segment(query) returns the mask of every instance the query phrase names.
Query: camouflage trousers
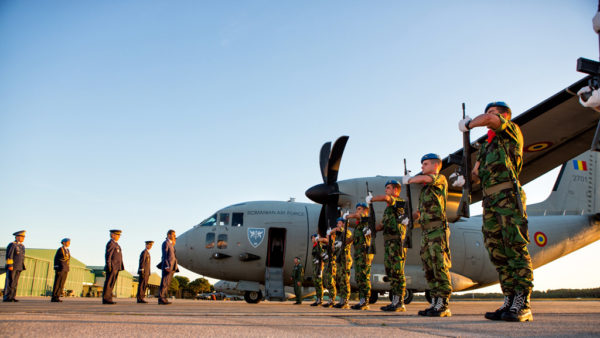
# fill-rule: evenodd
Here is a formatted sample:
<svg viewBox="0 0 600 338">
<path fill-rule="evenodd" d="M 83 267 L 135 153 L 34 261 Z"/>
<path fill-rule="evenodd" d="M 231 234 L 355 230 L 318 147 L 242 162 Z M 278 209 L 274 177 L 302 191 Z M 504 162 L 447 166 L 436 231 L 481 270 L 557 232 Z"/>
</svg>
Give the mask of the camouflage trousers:
<svg viewBox="0 0 600 338">
<path fill-rule="evenodd" d="M 352 266 L 352 259 L 350 255 L 348 255 L 345 262 L 345 266 L 340 265 L 340 269 L 337 273 L 338 282 L 337 286 L 340 293 L 340 301 L 348 301 L 350 297 L 351 292 L 350 277 L 350 273 Z"/>
<path fill-rule="evenodd" d="M 336 282 L 336 276 L 337 268 L 336 264 L 334 260 L 330 260 L 325 266 L 324 275 L 324 286 L 328 291 L 330 300 L 335 301 L 337 295 Z"/>
<path fill-rule="evenodd" d="M 431 297 L 436 297 L 449 298 L 452 292 L 451 281 L 449 270 L 451 267 L 451 261 L 449 243 L 450 230 L 447 226 L 441 227 L 423 231 L 421 247 L 420 253 L 427 282 Z"/>
<path fill-rule="evenodd" d="M 317 264 L 313 264 L 313 281 L 317 299 L 322 299 L 323 297 L 323 263 L 318 264 L 317 262 Z"/>
<path fill-rule="evenodd" d="M 401 296 L 405 293 L 406 285 L 406 281 L 404 272 L 406 253 L 406 248 L 403 247 L 401 239 L 396 239 L 394 240 L 389 240 L 385 241 L 385 252 L 384 263 L 386 274 L 390 281 L 391 287 L 390 291 L 392 294 Z"/>
<path fill-rule="evenodd" d="M 373 258 L 373 254 L 368 254 L 368 246 L 355 246 L 354 257 L 355 279 L 358 288 L 359 294 L 359 298 L 364 298 L 368 300 L 371 294 L 371 283 L 370 279 L 371 271 L 371 265 Z"/>
<path fill-rule="evenodd" d="M 484 198 L 483 203 L 483 224 L 482 229 L 485 245 L 491 261 L 495 266 L 499 275 L 499 279 L 502 290 L 505 295 L 513 294 L 517 291 L 530 292 L 533 286 L 533 271 L 531 259 L 527 247 L 529 239 L 527 216 L 521 214 L 517 205 L 515 193 L 510 190 L 506 190 Z M 525 194 L 521 193 L 522 203 L 525 207 Z"/>
</svg>

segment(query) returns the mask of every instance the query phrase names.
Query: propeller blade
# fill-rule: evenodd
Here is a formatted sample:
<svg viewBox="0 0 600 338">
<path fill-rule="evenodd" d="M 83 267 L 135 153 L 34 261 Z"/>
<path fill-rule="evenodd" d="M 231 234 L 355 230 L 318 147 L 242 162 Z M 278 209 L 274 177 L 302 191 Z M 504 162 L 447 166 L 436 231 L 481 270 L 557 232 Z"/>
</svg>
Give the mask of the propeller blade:
<svg viewBox="0 0 600 338">
<path fill-rule="evenodd" d="M 340 216 L 338 207 L 336 202 L 336 204 L 327 204 L 326 207 L 326 213 L 328 225 L 329 229 L 335 227 L 336 223 L 336 219 Z"/>
<path fill-rule="evenodd" d="M 323 205 L 320 212 L 318 223 L 318 232 L 319 236 L 324 237 L 326 236 L 327 226 L 326 208 L 326 204 L 323 204 Z"/>
<path fill-rule="evenodd" d="M 331 184 L 337 182 L 338 174 L 341 161 L 344 150 L 349 137 L 347 136 L 342 136 L 336 140 L 332 148 L 328 163 L 327 180 L 326 184 Z"/>
<path fill-rule="evenodd" d="M 327 183 L 328 167 L 329 158 L 331 150 L 331 142 L 326 142 L 322 147 L 320 153 L 320 168 L 324 184 L 325 183 Z"/>
</svg>

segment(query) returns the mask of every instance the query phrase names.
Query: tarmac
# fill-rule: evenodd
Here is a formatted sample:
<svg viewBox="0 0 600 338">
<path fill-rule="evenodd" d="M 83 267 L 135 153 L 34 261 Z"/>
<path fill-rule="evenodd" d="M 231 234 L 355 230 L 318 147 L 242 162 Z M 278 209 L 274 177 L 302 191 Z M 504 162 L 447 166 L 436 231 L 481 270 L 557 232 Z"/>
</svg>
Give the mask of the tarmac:
<svg viewBox="0 0 600 338">
<path fill-rule="evenodd" d="M 371 305 L 369 310 L 344 310 L 309 306 L 309 301 L 297 306 L 290 302 L 262 302 L 258 304 L 248 304 L 242 301 L 175 300 L 169 305 L 158 305 L 155 299 L 148 299 L 150 304 L 137 304 L 135 299 L 117 299 L 116 305 L 101 305 L 101 298 L 65 298 L 63 303 L 51 303 L 47 297 L 22 297 L 18 303 L 0 303 L 0 337 L 26 336 L 31 337 L 76 336 L 81 337 L 116 336 L 120 337 L 155 336 L 181 337 L 190 336 L 259 336 L 263 337 L 298 336 L 381 336 L 401 335 L 411 337 L 432 336 L 468 337 L 477 336 L 535 336 L 539 337 L 562 336 L 600 336 L 600 300 L 577 300 L 557 301 L 533 300 L 534 322 L 516 323 L 485 320 L 482 313 L 496 309 L 502 301 L 451 301 L 452 318 L 431 318 L 418 316 L 417 311 L 428 306 L 423 302 L 411 302 L 404 313 L 387 313 L 379 310 L 380 306 L 388 304 L 381 301 Z"/>
</svg>

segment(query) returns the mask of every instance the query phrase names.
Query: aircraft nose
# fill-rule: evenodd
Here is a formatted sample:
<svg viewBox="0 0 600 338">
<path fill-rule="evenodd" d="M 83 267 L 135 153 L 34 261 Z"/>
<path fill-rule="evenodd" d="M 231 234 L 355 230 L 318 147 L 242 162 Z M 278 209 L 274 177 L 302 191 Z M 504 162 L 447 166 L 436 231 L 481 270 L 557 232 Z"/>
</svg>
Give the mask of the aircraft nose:
<svg viewBox="0 0 600 338">
<path fill-rule="evenodd" d="M 192 257 L 193 247 L 189 246 L 191 245 L 190 240 L 191 234 L 190 234 L 193 229 L 191 229 L 178 236 L 176 242 L 175 247 L 177 254 L 177 259 L 179 264 L 187 268 L 191 267 L 192 263 Z"/>
</svg>

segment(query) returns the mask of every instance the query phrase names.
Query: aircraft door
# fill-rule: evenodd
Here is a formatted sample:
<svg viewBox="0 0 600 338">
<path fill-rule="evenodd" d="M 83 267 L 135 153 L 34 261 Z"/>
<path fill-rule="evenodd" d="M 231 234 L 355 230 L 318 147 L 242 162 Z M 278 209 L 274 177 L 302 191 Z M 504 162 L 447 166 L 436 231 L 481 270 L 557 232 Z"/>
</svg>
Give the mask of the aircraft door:
<svg viewBox="0 0 600 338">
<path fill-rule="evenodd" d="M 286 228 L 269 228 L 268 235 L 268 244 L 267 263 L 267 267 L 283 268 L 284 262 L 285 253 L 286 235 Z"/>
<path fill-rule="evenodd" d="M 464 246 L 465 254 L 464 271 L 468 273 L 466 274 L 472 276 L 477 276 L 481 273 L 483 266 L 483 261 L 485 249 L 483 246 L 483 242 L 482 233 L 478 232 L 464 232 L 464 238 L 465 242 Z"/>
</svg>

